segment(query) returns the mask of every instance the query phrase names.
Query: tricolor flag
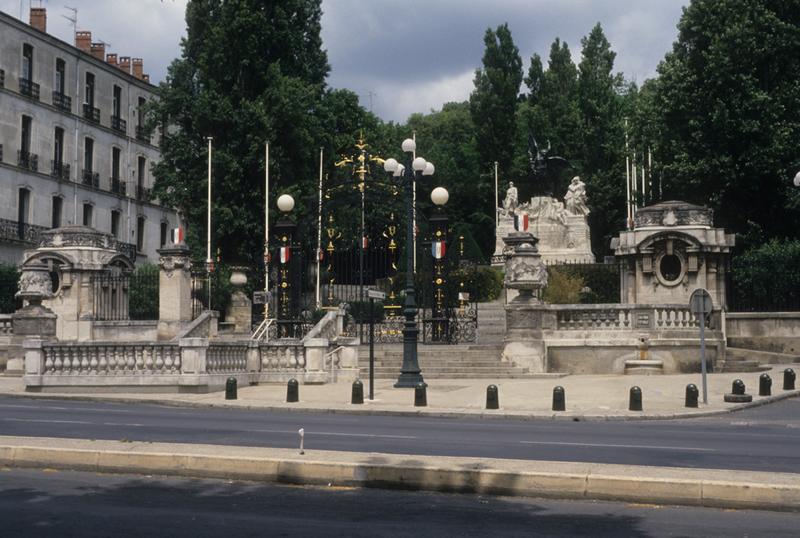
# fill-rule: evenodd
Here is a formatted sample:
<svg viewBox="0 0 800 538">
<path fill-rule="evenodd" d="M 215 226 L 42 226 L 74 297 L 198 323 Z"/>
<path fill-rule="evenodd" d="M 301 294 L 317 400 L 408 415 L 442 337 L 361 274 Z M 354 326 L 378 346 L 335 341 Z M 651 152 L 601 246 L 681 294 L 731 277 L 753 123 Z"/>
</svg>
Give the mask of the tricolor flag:
<svg viewBox="0 0 800 538">
<path fill-rule="evenodd" d="M 445 241 L 432 241 L 432 254 L 434 258 L 438 260 L 444 258 L 446 251 L 446 245 Z"/>
<path fill-rule="evenodd" d="M 171 230 L 170 235 L 172 244 L 176 244 L 183 243 L 184 239 L 184 234 L 182 228 L 178 227 Z"/>
<path fill-rule="evenodd" d="M 367 236 L 363 236 L 362 239 L 362 249 L 366 249 L 368 248 L 369 240 Z"/>
<path fill-rule="evenodd" d="M 529 217 L 527 213 L 520 214 L 516 214 L 514 217 L 514 226 L 515 230 L 523 232 L 527 231 L 529 223 Z"/>
<path fill-rule="evenodd" d="M 291 247 L 280 247 L 279 252 L 279 256 L 280 262 L 281 264 L 285 264 L 289 262 L 291 255 Z"/>
</svg>

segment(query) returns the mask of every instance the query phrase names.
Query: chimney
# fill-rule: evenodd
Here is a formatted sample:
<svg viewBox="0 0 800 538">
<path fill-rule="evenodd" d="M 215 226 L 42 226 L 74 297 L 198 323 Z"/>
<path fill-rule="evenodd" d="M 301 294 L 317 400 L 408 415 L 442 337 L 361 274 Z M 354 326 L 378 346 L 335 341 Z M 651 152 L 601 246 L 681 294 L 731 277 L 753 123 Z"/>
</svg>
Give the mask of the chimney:
<svg viewBox="0 0 800 538">
<path fill-rule="evenodd" d="M 130 57 L 128 57 L 122 56 L 124 57 L 119 57 L 119 63 L 118 67 L 122 70 L 127 73 L 130 73 L 131 60 Z"/>
<path fill-rule="evenodd" d="M 132 75 L 141 80 L 143 76 L 143 58 L 132 58 Z"/>
<path fill-rule="evenodd" d="M 80 50 L 87 53 L 91 53 L 91 31 L 75 31 L 75 46 Z"/>
<path fill-rule="evenodd" d="M 118 62 L 117 55 L 116 53 L 108 53 L 106 56 L 106 62 L 110 65 L 116 67 L 118 66 Z"/>
<path fill-rule="evenodd" d="M 143 74 L 142 76 L 142 80 L 145 82 L 150 83 L 150 78 L 149 74 Z"/>
<path fill-rule="evenodd" d="M 105 59 L 105 43 L 100 42 L 98 43 L 91 43 L 91 47 L 90 51 L 93 56 L 98 59 L 102 61 Z"/>
<path fill-rule="evenodd" d="M 30 7 L 30 25 L 38 30 L 42 32 L 46 32 L 46 8 L 40 8 Z"/>
</svg>

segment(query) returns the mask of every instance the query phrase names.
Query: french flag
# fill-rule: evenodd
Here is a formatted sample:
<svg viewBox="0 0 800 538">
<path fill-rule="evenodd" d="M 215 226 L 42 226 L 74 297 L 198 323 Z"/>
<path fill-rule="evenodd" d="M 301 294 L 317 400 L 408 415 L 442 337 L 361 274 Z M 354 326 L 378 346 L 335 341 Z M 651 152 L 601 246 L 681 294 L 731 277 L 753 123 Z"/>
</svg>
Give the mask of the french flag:
<svg viewBox="0 0 800 538">
<path fill-rule="evenodd" d="M 184 239 L 184 234 L 182 228 L 178 227 L 171 230 L 170 233 L 171 243 L 176 244 L 183 243 Z"/>
<path fill-rule="evenodd" d="M 280 247 L 279 252 L 279 256 L 280 262 L 281 264 L 285 264 L 289 262 L 291 255 L 291 247 Z"/>
<path fill-rule="evenodd" d="M 432 254 L 434 258 L 438 260 L 444 258 L 446 251 L 446 245 L 445 241 L 432 241 Z"/>
<path fill-rule="evenodd" d="M 514 227 L 516 231 L 524 232 L 528 230 L 529 222 L 529 217 L 527 213 L 520 214 L 516 214 L 514 217 Z"/>
</svg>

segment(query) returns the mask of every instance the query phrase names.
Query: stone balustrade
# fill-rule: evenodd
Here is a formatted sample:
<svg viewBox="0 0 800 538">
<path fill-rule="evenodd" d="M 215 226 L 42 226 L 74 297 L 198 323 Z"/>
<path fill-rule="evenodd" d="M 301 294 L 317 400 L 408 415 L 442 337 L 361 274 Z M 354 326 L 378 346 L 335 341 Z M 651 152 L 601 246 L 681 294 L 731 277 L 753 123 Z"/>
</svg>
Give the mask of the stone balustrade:
<svg viewBox="0 0 800 538">
<path fill-rule="evenodd" d="M 222 373 L 247 372 L 247 353 L 249 347 L 247 343 L 227 342 L 216 342 L 208 346 L 206 357 L 206 371 L 209 373 Z"/>
<path fill-rule="evenodd" d="M 0 336 L 9 336 L 13 335 L 12 318 L 11 314 L 0 314 Z"/>
<path fill-rule="evenodd" d="M 101 376 L 154 375 L 177 374 L 181 368 L 181 356 L 178 344 L 142 343 L 131 343 L 127 344 L 115 343 L 60 343 L 56 344 L 46 344 L 41 347 L 44 363 L 43 375 L 56 376 L 60 375 L 75 376 L 84 374 Z"/>
<path fill-rule="evenodd" d="M 686 305 L 667 304 L 663 305 L 607 304 L 596 304 L 594 305 L 547 305 L 547 309 L 555 314 L 555 326 L 550 327 L 545 323 L 544 327 L 565 331 L 618 330 L 623 331 L 652 329 L 657 330 L 688 330 L 697 331 L 699 325 L 697 320 Z M 713 330 L 719 326 L 720 314 L 717 310 L 707 320 L 706 327 Z"/>
</svg>

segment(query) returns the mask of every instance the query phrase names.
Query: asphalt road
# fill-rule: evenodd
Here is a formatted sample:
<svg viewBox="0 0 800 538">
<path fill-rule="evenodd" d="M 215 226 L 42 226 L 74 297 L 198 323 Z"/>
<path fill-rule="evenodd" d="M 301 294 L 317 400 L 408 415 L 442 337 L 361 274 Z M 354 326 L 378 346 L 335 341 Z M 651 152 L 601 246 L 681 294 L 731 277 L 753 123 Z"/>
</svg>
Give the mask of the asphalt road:
<svg viewBox="0 0 800 538">
<path fill-rule="evenodd" d="M 149 405 L 18 398 L 0 398 L 0 434 L 5 435 L 214 444 L 290 448 L 298 446 L 297 429 L 305 428 L 305 448 L 314 449 L 407 454 L 548 460 L 765 471 L 800 472 L 800 397 L 749 410 L 711 418 L 669 421 L 597 422 L 491 420 L 259 411 L 216 408 L 180 408 Z"/>
<path fill-rule="evenodd" d="M 0 532 L 3 536 L 48 537 L 52 536 L 109 537 L 179 537 L 346 536 L 350 537 L 411 536 L 415 538 L 453 536 L 545 536 L 638 537 L 683 536 L 725 537 L 754 536 L 797 536 L 797 515 L 789 513 L 741 511 L 584 501 L 563 501 L 341 488 L 292 487 L 217 480 L 170 479 L 157 477 L 25 470 L 0 470 Z"/>
</svg>

